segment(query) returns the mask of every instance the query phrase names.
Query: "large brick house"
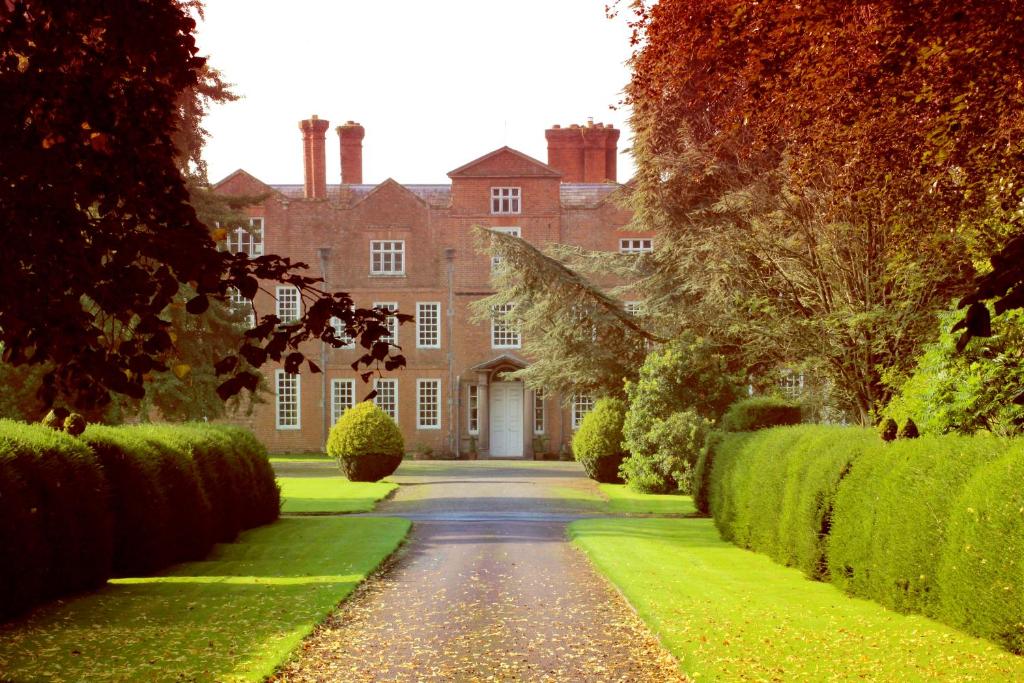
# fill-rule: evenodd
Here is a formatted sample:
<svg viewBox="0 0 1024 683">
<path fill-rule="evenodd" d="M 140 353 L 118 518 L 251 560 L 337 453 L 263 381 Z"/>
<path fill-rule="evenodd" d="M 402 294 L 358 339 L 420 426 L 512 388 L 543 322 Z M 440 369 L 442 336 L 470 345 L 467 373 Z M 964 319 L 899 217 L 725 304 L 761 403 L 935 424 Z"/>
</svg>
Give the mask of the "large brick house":
<svg viewBox="0 0 1024 683">
<path fill-rule="evenodd" d="M 490 293 L 491 259 L 475 250 L 470 228 L 477 225 L 509 231 L 537 245 L 557 242 L 604 250 L 645 251 L 652 248 L 651 234 L 621 232 L 631 215 L 615 203 L 618 129 L 593 123 L 547 129 L 548 160 L 546 164 L 508 147 L 496 149 L 448 173 L 450 185 L 402 185 L 390 179 L 376 185 L 362 184 L 362 126 L 351 122 L 337 128 L 341 152 L 341 184 L 327 185 L 325 165 L 327 121 L 315 117 L 301 122 L 305 183 L 301 185 L 268 185 L 240 169 L 215 185 L 218 193 L 267 197 L 247 210 L 253 230 L 229 234 L 227 248 L 256 254 L 275 253 L 308 263 L 329 289 L 349 291 L 358 306 L 385 305 L 415 316 L 415 323 L 402 324 L 394 336 L 407 360 L 406 368 L 372 380 L 378 392 L 376 401 L 399 422 L 408 450 L 482 457 L 533 457 L 537 451 L 556 452 L 570 440 L 573 428 L 592 403 L 587 397 L 541 396 L 504 377 L 503 372 L 528 365 L 518 332 L 500 324 L 472 322 L 469 303 Z M 302 350 L 324 368 L 321 374 L 288 375 L 278 368 L 265 370 L 274 396 L 246 420 L 272 452 L 322 450 L 330 427 L 343 410 L 372 390 L 349 366 L 362 350 L 321 348 L 318 343 Z M 284 319 L 299 313 L 295 289 L 277 287 L 275 296 L 261 292 L 254 303 L 259 314 L 274 310 Z"/>
</svg>

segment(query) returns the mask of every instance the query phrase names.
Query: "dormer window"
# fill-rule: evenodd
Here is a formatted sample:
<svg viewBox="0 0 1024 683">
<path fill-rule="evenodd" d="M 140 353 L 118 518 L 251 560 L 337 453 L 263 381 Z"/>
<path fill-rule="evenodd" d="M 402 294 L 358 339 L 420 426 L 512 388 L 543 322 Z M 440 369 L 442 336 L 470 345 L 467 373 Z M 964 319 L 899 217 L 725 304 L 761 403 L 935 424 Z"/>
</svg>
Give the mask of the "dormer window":
<svg viewBox="0 0 1024 683">
<path fill-rule="evenodd" d="M 517 214 L 521 213 L 521 188 L 517 187 L 491 187 L 491 214 Z"/>
</svg>

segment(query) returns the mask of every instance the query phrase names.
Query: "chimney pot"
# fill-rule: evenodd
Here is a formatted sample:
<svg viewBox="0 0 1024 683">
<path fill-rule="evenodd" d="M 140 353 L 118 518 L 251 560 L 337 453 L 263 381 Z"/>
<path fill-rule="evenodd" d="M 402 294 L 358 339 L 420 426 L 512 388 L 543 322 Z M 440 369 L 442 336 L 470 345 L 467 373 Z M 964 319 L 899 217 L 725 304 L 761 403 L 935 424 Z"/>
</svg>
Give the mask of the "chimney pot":
<svg viewBox="0 0 1024 683">
<path fill-rule="evenodd" d="M 362 174 L 362 141 L 365 135 L 364 127 L 351 120 L 336 129 L 341 143 L 341 162 L 342 184 L 359 184 L 363 183 Z"/>
<path fill-rule="evenodd" d="M 300 121 L 299 126 L 303 136 L 304 190 L 304 194 L 307 199 L 325 199 L 327 195 L 326 181 L 325 136 L 329 121 L 319 119 L 318 115 L 312 115 L 310 119 Z"/>
</svg>

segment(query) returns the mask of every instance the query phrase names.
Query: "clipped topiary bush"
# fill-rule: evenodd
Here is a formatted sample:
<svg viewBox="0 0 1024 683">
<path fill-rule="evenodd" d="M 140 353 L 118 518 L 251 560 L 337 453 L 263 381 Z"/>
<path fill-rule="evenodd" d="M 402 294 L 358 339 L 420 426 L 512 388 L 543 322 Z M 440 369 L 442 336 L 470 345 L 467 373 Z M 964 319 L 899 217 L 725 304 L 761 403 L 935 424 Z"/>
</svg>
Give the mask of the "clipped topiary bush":
<svg viewBox="0 0 1024 683">
<path fill-rule="evenodd" d="M 327 446 L 327 454 L 337 459 L 342 470 L 351 481 L 377 481 L 393 473 L 400 466 L 404 453 L 404 442 L 400 431 L 392 418 L 371 401 L 364 401 L 345 411 L 330 431 Z"/>
<path fill-rule="evenodd" d="M 87 425 L 85 418 L 80 413 L 71 412 L 65 419 L 63 425 L 63 431 L 72 436 L 77 436 L 83 433 Z"/>
<path fill-rule="evenodd" d="M 717 450 L 721 445 L 726 433 L 719 430 L 712 430 L 707 435 L 704 444 L 699 453 L 692 477 L 694 503 L 698 512 L 704 515 L 710 515 L 710 491 L 711 475 Z"/>
<path fill-rule="evenodd" d="M 655 420 L 648 432 L 648 437 L 656 446 L 654 452 L 646 454 L 633 454 L 626 457 L 620 468 L 620 474 L 630 488 L 643 493 L 669 493 L 677 490 L 687 494 L 693 492 L 693 471 L 712 423 L 692 410 L 678 412 L 663 420 Z"/>
<path fill-rule="evenodd" d="M 619 399 L 606 398 L 598 400 L 592 411 L 586 415 L 572 439 L 572 451 L 576 460 L 582 464 L 588 476 L 596 481 L 604 483 L 621 483 L 619 471 L 626 454 L 622 446 L 622 433 L 625 410 L 625 403 Z"/>
<path fill-rule="evenodd" d="M 918 438 L 920 435 L 917 427 L 913 419 L 908 418 L 905 424 L 898 432 L 897 438 L 904 439 L 911 439 Z"/>
<path fill-rule="evenodd" d="M 886 418 L 879 426 L 879 435 L 883 441 L 893 441 L 897 438 L 898 432 L 898 425 L 895 420 L 891 418 Z"/>
<path fill-rule="evenodd" d="M 110 574 L 112 517 L 107 502 L 108 490 L 103 471 L 93 451 L 76 439 L 43 426 L 0 420 L 0 558 L 0 616 L 10 616 L 40 600 L 101 585 Z"/>
<path fill-rule="evenodd" d="M 723 415 L 719 426 L 723 431 L 732 432 L 754 431 L 777 426 L 795 425 L 801 423 L 801 408 L 799 404 L 792 401 L 770 396 L 760 396 L 742 399 L 732 404 Z"/>
</svg>

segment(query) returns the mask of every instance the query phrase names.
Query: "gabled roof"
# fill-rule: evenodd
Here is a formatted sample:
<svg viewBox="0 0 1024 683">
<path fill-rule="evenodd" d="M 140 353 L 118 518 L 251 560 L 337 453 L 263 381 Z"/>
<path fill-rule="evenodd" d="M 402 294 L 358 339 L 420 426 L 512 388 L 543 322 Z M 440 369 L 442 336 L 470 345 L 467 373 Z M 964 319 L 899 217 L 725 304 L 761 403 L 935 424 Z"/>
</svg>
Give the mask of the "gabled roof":
<svg viewBox="0 0 1024 683">
<path fill-rule="evenodd" d="M 387 178 L 367 193 L 359 198 L 352 206 L 354 207 L 372 200 L 377 194 L 389 190 L 397 189 L 400 193 L 408 196 L 416 202 L 425 206 L 427 202 L 417 194 L 413 192 L 392 178 Z"/>
<path fill-rule="evenodd" d="M 268 191 L 280 194 L 277 189 L 265 183 L 243 169 L 238 169 L 213 185 L 211 189 L 216 190 L 229 183 L 237 180 L 247 184 L 254 184 Z"/>
<path fill-rule="evenodd" d="M 470 368 L 472 370 L 487 370 L 506 365 L 512 365 L 520 368 L 524 368 L 528 365 L 527 361 L 515 355 L 511 354 L 505 353 Z"/>
<path fill-rule="evenodd" d="M 549 166 L 523 153 L 509 147 L 504 146 L 472 161 L 446 174 L 451 178 L 460 177 L 507 177 L 526 176 L 560 178 L 562 174 Z"/>
</svg>

